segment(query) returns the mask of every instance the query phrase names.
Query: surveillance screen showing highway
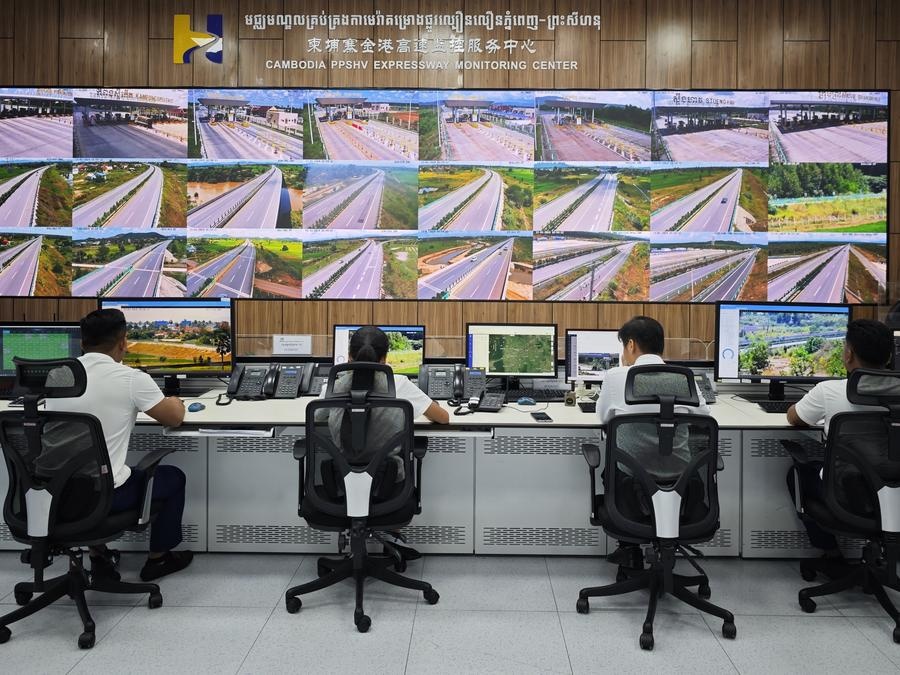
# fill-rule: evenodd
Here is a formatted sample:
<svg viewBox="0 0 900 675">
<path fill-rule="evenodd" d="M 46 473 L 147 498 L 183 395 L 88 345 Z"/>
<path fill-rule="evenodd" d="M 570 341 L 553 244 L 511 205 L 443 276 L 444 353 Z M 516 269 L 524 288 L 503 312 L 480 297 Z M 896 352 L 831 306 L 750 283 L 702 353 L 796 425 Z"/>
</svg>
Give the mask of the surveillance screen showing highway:
<svg viewBox="0 0 900 675">
<path fill-rule="evenodd" d="M 766 311 L 740 310 L 738 336 L 738 364 L 740 377 L 760 376 L 765 377 L 841 377 L 846 375 L 842 359 L 844 340 L 847 328 L 848 314 L 844 312 L 812 311 Z"/>
<path fill-rule="evenodd" d="M 23 232 L 0 245 L 0 295 L 186 297 L 655 302 L 761 301 L 878 304 L 887 298 L 889 171 L 888 157 L 889 97 L 886 91 L 592 91 L 232 88 L 169 89 L 0 87 L 0 233 Z"/>
</svg>

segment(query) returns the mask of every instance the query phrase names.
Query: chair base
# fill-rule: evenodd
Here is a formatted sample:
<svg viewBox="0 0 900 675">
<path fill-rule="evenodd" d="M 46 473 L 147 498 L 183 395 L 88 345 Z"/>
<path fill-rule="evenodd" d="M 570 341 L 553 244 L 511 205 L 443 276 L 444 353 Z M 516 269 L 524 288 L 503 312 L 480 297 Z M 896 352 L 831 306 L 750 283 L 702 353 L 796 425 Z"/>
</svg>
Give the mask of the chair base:
<svg viewBox="0 0 900 675">
<path fill-rule="evenodd" d="M 81 550 L 68 550 L 63 552 L 69 557 L 69 564 L 67 573 L 43 582 L 43 592 L 37 598 L 32 598 L 35 591 L 35 582 L 24 582 L 16 584 L 14 588 L 15 599 L 20 608 L 0 617 L 0 644 L 7 642 L 11 636 L 10 625 L 33 614 L 66 596 L 74 600 L 83 625 L 83 631 L 78 640 L 79 648 L 86 649 L 93 647 L 95 642 L 95 626 L 86 601 L 85 592 L 89 590 L 110 593 L 133 594 L 149 594 L 148 606 L 151 610 L 160 607 L 163 601 L 157 584 L 121 582 L 101 577 L 95 577 L 84 569 Z"/>
<path fill-rule="evenodd" d="M 576 609 L 580 614 L 586 614 L 590 611 L 589 598 L 621 595 L 644 589 L 649 590 L 648 608 L 639 642 L 641 649 L 652 650 L 654 645 L 653 628 L 658 599 L 668 593 L 692 607 L 723 620 L 722 633 L 725 638 L 732 639 L 737 636 L 733 613 L 708 601 L 710 594 L 708 577 L 696 563 L 684 550 L 673 542 L 654 543 L 654 550 L 648 557 L 650 568 L 642 570 L 620 567 L 617 574 L 616 582 L 602 586 L 584 588 L 579 593 Z M 700 574 L 690 576 L 674 573 L 675 553 L 681 551 L 688 561 Z M 698 587 L 697 595 L 688 589 L 694 586 Z"/>
<path fill-rule="evenodd" d="M 861 588 L 863 592 L 874 595 L 886 613 L 895 622 L 892 636 L 894 643 L 900 643 L 900 613 L 885 590 L 886 586 L 895 590 L 900 590 L 897 585 L 891 586 L 884 582 L 885 571 L 878 566 L 880 546 L 876 543 L 868 542 L 863 551 L 863 557 L 860 563 L 852 565 L 849 572 L 844 576 L 819 585 L 801 589 L 798 594 L 798 603 L 804 612 L 811 613 L 816 610 L 816 603 L 812 598 L 830 595 L 855 588 Z M 816 567 L 816 560 L 806 560 L 801 563 L 801 572 L 804 579 L 811 582 L 819 571 Z"/>
<path fill-rule="evenodd" d="M 425 600 L 432 605 L 438 603 L 439 595 L 429 583 L 406 577 L 389 568 L 397 566 L 398 559 L 397 555 L 371 555 L 366 552 L 365 541 L 374 534 L 370 531 L 350 531 L 350 553 L 340 558 L 319 558 L 317 562 L 317 579 L 288 589 L 285 594 L 285 603 L 287 611 L 292 614 L 298 612 L 302 606 L 299 596 L 329 587 L 349 578 L 354 580 L 356 592 L 355 599 L 354 622 L 359 632 L 367 632 L 371 625 L 371 619 L 364 611 L 364 583 L 367 577 L 375 578 L 395 586 L 421 591 Z"/>
</svg>

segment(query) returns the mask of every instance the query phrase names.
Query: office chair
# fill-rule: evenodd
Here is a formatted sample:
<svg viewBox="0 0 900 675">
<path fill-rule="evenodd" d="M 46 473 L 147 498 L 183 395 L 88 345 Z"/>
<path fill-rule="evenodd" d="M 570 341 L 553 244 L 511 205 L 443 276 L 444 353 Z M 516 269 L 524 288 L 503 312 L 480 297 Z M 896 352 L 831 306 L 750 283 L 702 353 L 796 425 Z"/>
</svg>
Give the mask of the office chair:
<svg viewBox="0 0 900 675">
<path fill-rule="evenodd" d="M 15 584 L 14 597 L 20 608 L 0 618 L 0 645 L 11 638 L 9 625 L 33 614 L 64 596 L 74 600 L 83 624 L 83 632 L 78 639 L 79 648 L 92 648 L 95 641 L 95 625 L 86 602 L 85 590 L 114 593 L 149 594 L 148 606 L 154 610 L 162 605 L 162 597 L 157 584 L 123 582 L 89 572 L 84 568 L 82 547 L 101 545 L 119 538 L 125 531 L 141 531 L 147 528 L 156 513 L 151 500 L 153 478 L 157 465 L 172 450 L 162 450 L 148 455 L 139 465 L 149 477 L 145 490 L 142 509 L 109 514 L 114 492 L 113 476 L 101 425 L 94 416 L 86 413 L 49 412 L 38 407 L 47 398 L 74 398 L 84 394 L 87 374 L 78 359 L 40 361 L 15 358 L 16 392 L 25 396 L 23 410 L 0 412 L 0 442 L 9 476 L 9 488 L 4 502 L 3 515 L 13 538 L 30 547 L 22 553 L 22 561 L 33 569 L 33 581 Z M 64 575 L 44 580 L 44 570 L 52 564 L 55 555 L 68 557 L 68 570 Z M 42 594 L 32 600 L 33 593 Z"/>
<path fill-rule="evenodd" d="M 602 475 L 605 494 L 596 494 L 596 471 L 601 462 L 600 448 L 588 443 L 581 447 L 590 469 L 591 523 L 602 527 L 610 537 L 644 547 L 648 569 L 628 570 L 620 567 L 615 584 L 581 589 L 575 610 L 583 614 L 590 612 L 589 598 L 625 594 L 642 588 L 650 591 L 648 608 L 639 642 L 641 649 L 652 650 L 654 645 L 653 626 L 658 598 L 667 593 L 700 610 L 723 619 L 722 633 L 725 638 L 735 638 L 736 630 L 732 613 L 709 602 L 710 590 L 707 576 L 689 554 L 700 555 L 688 545 L 711 540 L 719 526 L 719 508 L 716 484 L 718 425 L 710 416 L 676 413 L 676 406 L 698 407 L 699 401 L 692 370 L 681 367 L 656 364 L 630 367 L 625 384 L 625 400 L 627 404 L 647 406 L 634 413 L 615 416 L 608 424 L 606 434 L 605 468 Z M 699 573 L 693 576 L 675 574 L 674 567 L 679 554 Z M 688 589 L 698 585 L 698 595 Z"/>
<path fill-rule="evenodd" d="M 284 596 L 288 613 L 298 613 L 302 604 L 299 596 L 330 586 L 352 576 L 356 586 L 355 624 L 359 632 L 366 632 L 372 624 L 363 607 L 365 578 L 373 577 L 394 585 L 421 591 L 428 604 L 437 604 L 440 595 L 428 583 L 407 578 L 388 568 L 402 566 L 402 556 L 390 554 L 392 547 L 380 537 L 379 531 L 396 530 L 406 525 L 420 512 L 421 462 L 427 449 L 424 443 L 415 444 L 413 433 L 413 411 L 410 402 L 396 398 L 392 370 L 385 364 L 354 362 L 333 367 L 330 372 L 325 397 L 308 403 L 306 414 L 306 437 L 294 445 L 294 455 L 299 460 L 300 482 L 298 513 L 314 529 L 339 532 L 339 559 L 320 558 L 317 565 L 318 579 L 289 589 Z M 380 542 L 389 553 L 384 555 L 368 554 L 366 545 L 369 540 Z M 349 554 L 343 554 L 349 542 Z"/>
<path fill-rule="evenodd" d="M 829 595 L 858 586 L 874 595 L 888 615 L 894 620 L 893 641 L 900 644 L 900 614 L 885 591 L 885 586 L 900 591 L 897 575 L 897 564 L 900 557 L 900 372 L 858 369 L 851 373 L 847 383 L 847 397 L 852 404 L 882 406 L 883 410 L 838 413 L 831 420 L 825 445 L 821 495 L 804 494 L 797 481 L 795 495 L 800 510 L 826 530 L 838 535 L 865 540 L 859 564 L 851 565 L 846 575 L 817 586 L 799 590 L 798 601 L 803 611 L 810 613 L 816 609 L 815 597 Z M 805 581 L 814 581 L 818 571 L 817 560 L 801 562 L 801 573 Z"/>
</svg>

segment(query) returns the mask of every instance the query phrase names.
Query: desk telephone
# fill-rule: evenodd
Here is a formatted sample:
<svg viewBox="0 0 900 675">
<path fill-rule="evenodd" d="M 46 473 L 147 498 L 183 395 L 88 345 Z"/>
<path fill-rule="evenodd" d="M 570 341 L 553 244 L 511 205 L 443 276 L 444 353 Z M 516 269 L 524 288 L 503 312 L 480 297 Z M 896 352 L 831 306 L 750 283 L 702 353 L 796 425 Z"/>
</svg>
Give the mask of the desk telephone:
<svg viewBox="0 0 900 675">
<path fill-rule="evenodd" d="M 449 405 L 467 407 L 469 411 L 498 412 L 504 403 L 504 394 L 486 391 L 486 377 L 484 369 L 466 367 L 458 364 L 453 366 L 424 365 L 420 367 L 418 378 L 418 386 L 433 399 L 447 399 Z M 467 414 L 458 412 L 455 414 Z"/>
<path fill-rule="evenodd" d="M 707 404 L 712 404 L 716 403 L 716 396 L 711 382 L 706 373 L 700 372 L 701 373 L 695 372 L 694 376 L 697 387 Z"/>
<path fill-rule="evenodd" d="M 226 393 L 228 400 L 257 400 L 270 398 L 283 399 L 295 398 L 302 394 L 308 393 L 314 376 L 317 364 L 313 363 L 294 364 L 288 363 L 235 364 L 232 372 Z"/>
</svg>

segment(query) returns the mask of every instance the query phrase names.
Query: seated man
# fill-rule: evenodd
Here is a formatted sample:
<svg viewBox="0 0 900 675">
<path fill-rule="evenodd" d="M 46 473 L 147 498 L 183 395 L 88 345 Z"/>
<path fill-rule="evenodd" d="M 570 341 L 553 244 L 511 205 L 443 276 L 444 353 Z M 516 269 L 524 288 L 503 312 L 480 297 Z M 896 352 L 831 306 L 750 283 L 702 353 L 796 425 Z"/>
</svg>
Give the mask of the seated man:
<svg viewBox="0 0 900 675">
<path fill-rule="evenodd" d="M 48 399 L 46 405 L 48 410 L 92 414 L 100 421 L 108 451 L 115 488 L 111 513 L 142 508 L 141 499 L 147 476 L 126 464 L 126 455 L 138 412 L 143 411 L 164 426 L 180 426 L 186 410 L 178 397 L 165 397 L 149 374 L 121 364 L 127 350 L 126 323 L 124 315 L 119 309 L 102 309 L 90 313 L 80 321 L 84 355 L 79 359 L 85 367 L 87 382 L 85 393 L 80 397 L 69 399 Z M 151 527 L 149 556 L 140 573 L 141 580 L 150 581 L 183 569 L 193 560 L 191 551 L 172 552 L 182 541 L 181 524 L 185 498 L 185 475 L 178 467 L 160 464 L 155 473 L 152 500 L 162 505 Z M 119 578 L 105 547 L 91 547 L 91 573 Z"/>
<path fill-rule="evenodd" d="M 884 369 L 889 363 L 893 353 L 893 334 L 883 323 L 874 320 L 860 319 L 849 322 L 845 339 L 842 360 L 848 374 L 857 368 L 872 369 Z M 847 398 L 847 379 L 821 381 L 787 411 L 788 422 L 793 426 L 804 427 L 823 424 L 826 437 L 831 418 L 841 412 L 870 410 L 879 408 L 851 404 Z M 824 550 L 820 565 L 822 572 L 831 578 L 840 577 L 846 570 L 846 564 L 834 535 L 823 529 L 805 513 L 801 517 L 813 547 Z M 797 477 L 804 495 L 820 497 L 822 488 L 821 470 L 824 464 L 818 460 L 796 465 Z M 793 469 L 788 475 L 788 489 L 794 499 Z"/>
<path fill-rule="evenodd" d="M 625 402 L 625 386 L 628 368 L 633 365 L 665 364 L 662 355 L 665 346 L 664 329 L 657 320 L 645 316 L 636 316 L 625 323 L 617 333 L 622 346 L 622 360 L 625 365 L 607 371 L 596 406 L 596 414 L 601 424 L 606 424 L 615 416 L 619 414 L 658 412 L 658 405 L 630 405 Z M 628 568 L 641 569 L 643 564 L 640 546 L 620 542 L 618 550 L 608 556 L 608 560 Z M 647 448 L 646 461 L 658 461 L 660 456 L 652 449 L 658 440 L 655 433 L 643 439 L 638 433 L 619 440 L 620 444 L 634 447 L 634 455 L 640 462 L 643 448 Z M 710 411 L 703 398 L 702 393 L 698 391 L 700 407 L 676 406 L 676 413 L 691 413 L 708 415 Z M 690 457 L 679 451 L 679 445 L 677 437 L 671 460 L 685 462 Z"/>
</svg>

